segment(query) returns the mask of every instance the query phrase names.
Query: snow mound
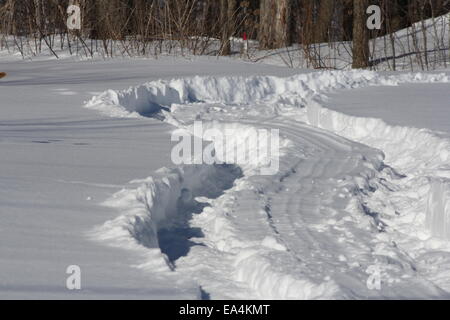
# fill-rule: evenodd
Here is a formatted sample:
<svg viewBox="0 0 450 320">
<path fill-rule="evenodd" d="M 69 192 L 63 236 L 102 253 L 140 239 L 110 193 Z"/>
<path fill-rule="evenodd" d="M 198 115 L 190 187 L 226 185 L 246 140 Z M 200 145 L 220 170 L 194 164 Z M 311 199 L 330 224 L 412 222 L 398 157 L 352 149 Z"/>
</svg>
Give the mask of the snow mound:
<svg viewBox="0 0 450 320">
<path fill-rule="evenodd" d="M 241 170 L 232 166 L 200 166 L 186 166 L 173 169 L 163 168 L 157 171 L 153 176 L 141 181 L 133 181 L 131 185 L 139 185 L 134 189 L 124 189 L 105 202 L 104 205 L 120 211 L 122 215 L 94 229 L 90 234 L 91 238 L 105 241 L 114 246 L 134 250 L 142 253 L 143 260 L 138 267 L 154 270 L 167 271 L 174 268 L 173 262 L 169 258 L 166 253 L 161 251 L 161 247 L 159 231 L 163 229 L 170 229 L 187 223 L 193 213 L 200 213 L 204 206 L 195 199 L 199 197 L 214 198 L 222 194 L 225 190 L 232 187 L 234 180 L 241 176 Z"/>
<path fill-rule="evenodd" d="M 140 265 L 156 271 L 155 265 L 173 270 L 179 265 L 193 272 L 188 276 L 214 292 L 214 297 L 229 298 L 316 299 L 370 296 L 365 285 L 366 270 L 371 264 L 385 266 L 390 285 L 414 277 L 415 268 L 395 243 L 402 243 L 403 238 L 373 237 L 372 232 L 388 232 L 398 227 L 401 232 L 421 237 L 422 227 L 428 226 L 432 235 L 447 238 L 449 228 L 441 226 L 449 223 L 447 182 L 450 151 L 449 142 L 425 130 L 389 126 L 379 119 L 363 119 L 340 114 L 324 107 L 325 94 L 334 90 L 415 82 L 450 82 L 445 74 L 408 74 L 385 76 L 368 71 L 304 73 L 287 78 L 257 76 L 249 77 L 202 77 L 152 82 L 122 91 L 107 91 L 86 103 L 86 107 L 114 117 L 141 117 L 162 113 L 167 121 L 194 134 L 191 122 L 201 119 L 207 127 L 213 127 L 221 131 L 232 127 L 238 142 L 251 128 L 280 129 L 282 136 L 279 172 L 272 176 L 259 176 L 257 170 L 262 163 L 250 162 L 239 167 L 231 166 L 197 165 L 161 170 L 136 189 L 125 190 L 114 196 L 107 204 L 120 210 L 122 215 L 96 229 L 94 236 L 120 246 L 142 251 L 148 260 Z M 182 228 L 194 226 L 201 230 L 200 246 L 193 246 L 188 254 L 176 256 L 164 252 L 159 232 L 179 225 L 181 220 Z M 435 296 L 442 292 L 424 281 L 412 282 L 416 291 L 396 291 L 388 288 L 378 295 L 388 297 Z M 397 218 L 393 213 L 398 206 L 404 210 L 412 187 L 407 184 L 419 185 L 417 200 L 410 203 L 414 213 Z M 390 165 L 407 175 L 407 180 L 383 163 L 383 154 L 367 145 L 383 150 Z M 194 215 L 192 198 L 206 205 Z M 358 235 L 362 243 L 353 242 L 353 233 Z M 428 213 L 421 209 L 428 202 Z M 342 139 L 329 131 L 352 140 Z M 373 241 L 380 242 L 373 250 Z M 148 248 L 154 253 L 149 259 Z M 353 274 L 342 276 L 351 269 Z M 345 257 L 353 256 L 354 262 Z"/>
<path fill-rule="evenodd" d="M 450 208 L 448 204 L 450 200 L 450 141 L 436 135 L 429 130 L 407 127 L 393 126 L 386 124 L 382 119 L 354 117 L 331 110 L 325 107 L 327 102 L 316 100 L 311 101 L 308 105 L 307 119 L 310 124 L 330 131 L 353 140 L 381 149 L 386 155 L 385 161 L 394 168 L 401 168 L 401 173 L 406 176 L 402 184 L 404 189 L 409 189 L 409 193 L 415 190 L 421 194 L 416 199 L 414 208 L 410 208 L 414 213 L 412 221 L 419 226 L 426 225 L 431 232 L 431 235 L 446 240 L 450 240 Z"/>
<path fill-rule="evenodd" d="M 406 82 L 438 82 L 449 81 L 449 77 L 444 74 L 427 74 L 421 73 L 382 77 L 378 73 L 367 71 L 328 71 L 315 73 L 298 75 L 286 78 L 267 76 L 235 77 L 199 77 L 171 80 L 162 80 L 150 82 L 137 87 L 132 87 L 126 90 L 120 91 L 109 90 L 93 98 L 84 107 L 97 110 L 107 115 L 114 117 L 128 117 L 147 116 L 159 111 L 163 108 L 169 108 L 176 104 L 205 103 L 222 103 L 230 105 L 265 103 L 277 103 L 300 106 L 307 100 L 318 94 L 337 89 L 348 89 L 379 85 L 396 85 Z"/>
<path fill-rule="evenodd" d="M 445 239 L 450 240 L 450 179 L 444 179 L 440 178 L 431 180 L 431 185 L 427 205 L 426 222 L 433 235 Z"/>
<path fill-rule="evenodd" d="M 377 147 L 397 160 L 394 166 L 402 168 L 406 172 L 414 171 L 428 177 L 427 172 L 431 172 L 430 176 L 443 175 L 448 178 L 450 158 L 450 142 L 434 135 L 430 130 L 390 126 L 379 119 L 374 119 L 351 117 L 322 107 L 317 98 L 333 90 L 358 88 L 370 86 L 394 86 L 403 83 L 419 83 L 450 82 L 449 76 L 442 74 L 421 73 L 385 76 L 369 71 L 328 71 L 283 78 L 267 76 L 239 77 L 200 77 L 152 82 L 122 91 L 110 90 L 93 98 L 86 104 L 87 108 L 95 109 L 114 117 L 131 117 L 146 116 L 174 106 L 196 103 L 222 103 L 228 105 L 266 104 L 299 107 L 307 107 L 307 121 L 312 125 L 332 131 L 338 134 Z M 436 216 L 445 217 L 448 212 L 442 210 L 443 206 L 430 206 L 427 210 L 432 217 L 427 221 L 435 221 Z M 433 232 L 435 234 L 450 240 L 450 233 Z M 430 196 L 435 200 L 438 195 L 431 195 L 436 188 L 430 188 Z M 432 231 L 439 227 L 435 224 L 428 224 Z M 367 140 L 385 141 L 381 145 Z M 441 208 L 439 213 L 433 213 L 435 208 Z"/>
</svg>

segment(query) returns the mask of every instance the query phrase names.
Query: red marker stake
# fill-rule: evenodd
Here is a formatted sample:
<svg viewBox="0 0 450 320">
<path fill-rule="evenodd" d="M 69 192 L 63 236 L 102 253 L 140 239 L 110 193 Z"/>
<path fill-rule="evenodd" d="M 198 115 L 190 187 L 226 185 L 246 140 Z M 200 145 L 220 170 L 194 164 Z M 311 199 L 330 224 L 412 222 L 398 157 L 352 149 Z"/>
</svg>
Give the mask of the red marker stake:
<svg viewBox="0 0 450 320">
<path fill-rule="evenodd" d="M 248 43 L 247 38 L 248 40 L 246 32 L 243 32 L 243 52 L 246 56 L 248 52 Z"/>
</svg>

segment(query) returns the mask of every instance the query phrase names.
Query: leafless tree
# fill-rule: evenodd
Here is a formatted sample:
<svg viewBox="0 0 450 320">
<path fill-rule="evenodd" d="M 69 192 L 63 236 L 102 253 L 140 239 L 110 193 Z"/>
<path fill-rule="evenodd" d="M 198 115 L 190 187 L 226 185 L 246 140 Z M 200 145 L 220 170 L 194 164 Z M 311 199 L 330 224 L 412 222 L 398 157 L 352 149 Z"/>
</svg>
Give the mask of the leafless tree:
<svg viewBox="0 0 450 320">
<path fill-rule="evenodd" d="M 260 48 L 265 49 L 272 49 L 285 47 L 291 45 L 291 22 L 292 0 L 261 0 L 260 5 L 260 23 L 259 36 Z"/>
<path fill-rule="evenodd" d="M 352 68 L 365 68 L 369 66 L 369 58 L 370 54 L 369 45 L 369 34 L 368 29 L 366 25 L 366 11 L 368 7 L 368 0 L 354 0 L 353 5 L 353 59 Z"/>
</svg>

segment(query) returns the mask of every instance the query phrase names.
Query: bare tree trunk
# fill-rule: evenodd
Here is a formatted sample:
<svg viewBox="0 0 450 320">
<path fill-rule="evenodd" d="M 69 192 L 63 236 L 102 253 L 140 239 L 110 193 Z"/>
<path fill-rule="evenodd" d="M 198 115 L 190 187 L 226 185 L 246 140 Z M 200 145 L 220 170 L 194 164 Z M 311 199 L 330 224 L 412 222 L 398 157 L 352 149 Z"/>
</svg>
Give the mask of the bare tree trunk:
<svg viewBox="0 0 450 320">
<path fill-rule="evenodd" d="M 265 49 L 270 47 L 270 42 L 272 41 L 271 36 L 272 31 L 271 30 L 272 25 L 269 21 L 272 14 L 274 2 L 270 0 L 260 0 L 260 26 L 258 34 L 259 41 L 261 49 Z"/>
<path fill-rule="evenodd" d="M 274 46 L 277 48 L 287 47 L 287 46 L 291 45 L 290 24 L 291 26 L 291 11 L 292 7 L 291 0 L 277 0 L 277 5 L 275 25 L 275 41 Z"/>
<path fill-rule="evenodd" d="M 368 3 L 367 0 L 353 0 L 353 63 L 353 68 L 356 69 L 361 68 L 365 68 L 369 66 L 370 49 L 369 48 L 369 34 L 368 29 L 366 25 L 366 11 L 368 7 Z"/>
<path fill-rule="evenodd" d="M 231 54 L 231 44 L 230 39 L 233 35 L 235 28 L 235 22 L 236 0 L 220 0 L 220 19 L 222 27 L 221 46 L 220 54 L 225 56 Z"/>
<path fill-rule="evenodd" d="M 330 29 L 334 11 L 335 0 L 320 0 L 319 3 L 318 19 L 316 24 L 315 35 L 315 41 L 321 43 L 329 41 L 329 29 Z"/>
<path fill-rule="evenodd" d="M 261 0 L 260 11 L 260 21 L 259 40 L 261 49 L 272 49 L 285 47 L 291 45 L 291 37 L 290 32 L 292 8 L 292 0 Z"/>
<path fill-rule="evenodd" d="M 42 4 L 41 0 L 34 0 L 35 14 L 35 22 L 37 27 L 39 31 L 44 32 L 43 28 L 42 9 Z"/>
</svg>

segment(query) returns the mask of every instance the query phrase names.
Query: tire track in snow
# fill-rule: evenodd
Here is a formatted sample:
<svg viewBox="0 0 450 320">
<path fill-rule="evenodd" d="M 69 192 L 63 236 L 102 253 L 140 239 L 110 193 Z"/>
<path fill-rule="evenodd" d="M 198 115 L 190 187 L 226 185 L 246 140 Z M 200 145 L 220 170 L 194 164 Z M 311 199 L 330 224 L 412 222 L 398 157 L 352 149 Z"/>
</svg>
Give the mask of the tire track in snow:
<svg viewBox="0 0 450 320">
<path fill-rule="evenodd" d="M 215 281 L 223 282 L 244 281 L 249 287 L 243 297 L 250 295 L 257 298 L 282 298 L 367 297 L 374 295 L 366 287 L 367 267 L 377 263 L 380 255 L 374 252 L 371 245 L 379 231 L 373 218 L 364 214 L 360 204 L 350 210 L 346 210 L 355 190 L 366 188 L 365 192 L 370 193 L 368 185 L 358 185 L 358 179 L 368 183 L 370 179 L 375 178 L 382 167 L 382 154 L 378 151 L 301 123 L 280 117 L 271 121 L 270 125 L 256 125 L 256 121 L 240 120 L 241 125 L 251 125 L 266 129 L 280 129 L 280 134 L 291 142 L 290 148 L 280 161 L 280 173 L 274 177 L 246 177 L 248 190 L 235 191 L 233 198 L 236 206 L 229 217 L 234 230 L 227 242 L 239 244 L 218 250 L 235 255 L 237 262 L 226 268 L 233 271 Z M 414 273 L 410 266 L 399 258 L 393 262 L 400 267 L 385 277 L 401 281 L 399 274 Z M 386 256 L 401 256 L 394 245 L 385 244 Z M 435 291 L 422 284 L 417 284 L 424 294 L 434 295 Z M 221 240 L 221 230 L 216 230 L 219 234 L 209 235 L 214 243 Z M 198 281 L 207 289 L 211 280 L 206 281 L 200 277 Z M 264 244 L 267 237 L 273 238 L 273 248 Z M 267 214 L 268 207 L 270 211 L 269 219 L 260 219 L 260 212 Z M 279 282 L 287 278 L 284 290 L 277 288 Z M 253 250 L 252 254 L 241 261 L 240 255 L 246 255 L 248 250 Z M 190 258 L 192 264 L 199 263 L 194 253 Z M 389 296 L 396 291 L 389 287 L 384 294 Z M 207 231 L 208 226 L 201 223 L 196 225 Z M 208 291 L 217 296 L 224 297 L 213 289 Z M 304 159 L 296 165 L 292 166 L 298 158 Z M 227 265 L 223 260 L 217 259 L 218 264 Z M 213 115 L 214 120 L 220 119 L 219 115 Z M 309 150 L 306 154 L 296 150 Z M 340 181 L 346 181 L 344 185 L 340 187 Z M 259 190 L 252 195 L 251 189 Z M 350 282 L 353 289 L 347 289 Z M 258 262 L 263 266 L 259 271 Z M 342 200 L 338 195 L 346 195 Z M 271 259 L 273 253 L 277 258 Z M 184 114 L 180 119 L 186 119 Z"/>
<path fill-rule="evenodd" d="M 450 225 L 448 218 L 450 207 L 444 203 L 450 203 L 450 180 L 448 176 L 450 148 L 450 141 L 428 130 L 387 125 L 382 119 L 363 118 L 346 115 L 326 108 L 333 101 L 325 101 L 326 97 L 318 97 L 310 102 L 307 120 L 313 125 L 382 150 L 386 153 L 389 166 L 386 167 L 375 191 L 366 201 L 366 208 L 373 212 L 380 212 L 385 227 L 389 232 L 389 239 L 397 246 L 416 271 L 416 277 L 439 288 L 442 297 L 448 297 L 450 290 L 450 278 L 447 271 L 450 259 L 449 234 L 440 230 Z M 436 184 L 442 188 L 437 192 L 433 188 Z"/>
<path fill-rule="evenodd" d="M 157 105 L 171 107 L 170 122 L 182 127 L 197 119 L 219 121 L 221 126 L 227 123 L 234 125 L 237 134 L 244 132 L 246 127 L 279 128 L 284 139 L 290 142 L 280 162 L 280 172 L 277 176 L 265 177 L 253 175 L 251 168 L 243 168 L 244 178 L 237 180 L 234 187 L 212 202 L 211 206 L 192 219 L 191 225 L 200 228 L 206 236 L 200 240 L 203 245 L 194 247 L 188 255 L 179 259 L 177 273 L 183 277 L 193 279 L 208 291 L 213 298 L 291 298 L 296 299 L 382 297 L 427 297 L 442 296 L 443 292 L 416 274 L 410 258 L 380 228 L 376 213 L 368 215 L 367 199 L 376 191 L 380 181 L 389 175 L 378 151 L 330 133 L 316 129 L 294 119 L 307 121 L 305 111 L 297 107 L 307 105 L 309 111 L 311 96 L 337 88 L 376 85 L 394 85 L 402 81 L 442 81 L 438 76 L 418 76 L 404 75 L 396 77 L 382 78 L 367 72 L 305 74 L 293 79 L 277 79 L 272 77 L 236 78 L 198 78 L 149 84 L 136 90 L 131 89 L 123 93 L 109 92 L 90 102 L 87 106 L 120 116 L 127 116 L 130 112 L 137 111 L 148 114 L 147 106 L 154 109 Z M 383 291 L 369 291 L 366 286 L 366 268 L 372 265 L 383 267 Z M 238 92 L 222 92 L 222 87 L 231 90 L 235 87 L 243 88 Z"/>
</svg>

